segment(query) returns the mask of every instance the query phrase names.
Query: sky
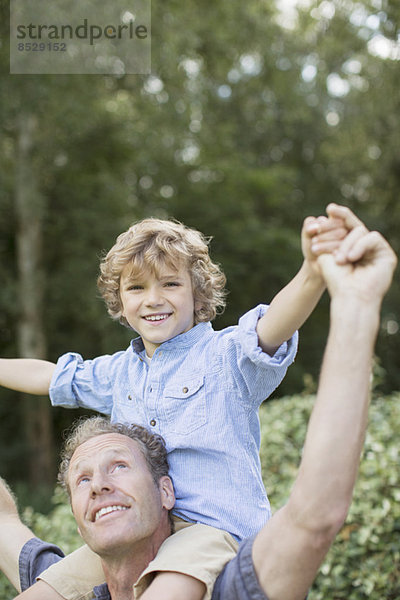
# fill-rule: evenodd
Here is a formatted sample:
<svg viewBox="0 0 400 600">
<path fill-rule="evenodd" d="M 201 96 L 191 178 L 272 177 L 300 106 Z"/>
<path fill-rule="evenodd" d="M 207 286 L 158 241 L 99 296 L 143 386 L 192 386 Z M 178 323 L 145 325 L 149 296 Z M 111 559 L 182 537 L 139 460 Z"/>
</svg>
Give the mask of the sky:
<svg viewBox="0 0 400 600">
<path fill-rule="evenodd" d="M 378 14 L 382 8 L 382 0 L 373 0 L 372 4 L 376 7 L 376 14 L 371 14 L 359 3 L 354 3 L 354 10 L 351 14 L 351 20 L 353 24 L 360 27 L 369 29 L 372 35 L 368 45 L 368 49 L 371 54 L 385 59 L 400 60 L 400 38 L 396 41 L 385 38 L 379 31 L 380 20 Z M 312 7 L 313 0 L 275 0 L 277 7 L 281 10 L 283 18 L 279 21 L 281 25 L 288 28 L 293 27 L 296 19 L 296 6 Z M 319 4 L 318 12 L 329 18 L 335 14 L 334 2 L 326 0 Z"/>
</svg>

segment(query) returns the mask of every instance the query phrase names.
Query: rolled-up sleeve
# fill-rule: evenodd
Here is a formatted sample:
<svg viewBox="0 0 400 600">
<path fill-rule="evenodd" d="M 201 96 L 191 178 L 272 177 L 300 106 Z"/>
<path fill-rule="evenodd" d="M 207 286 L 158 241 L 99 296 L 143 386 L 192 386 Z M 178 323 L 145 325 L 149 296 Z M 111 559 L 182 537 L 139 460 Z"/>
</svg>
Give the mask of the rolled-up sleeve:
<svg viewBox="0 0 400 600">
<path fill-rule="evenodd" d="M 23 591 L 35 583 L 37 577 L 46 569 L 51 565 L 63 558 L 64 554 L 58 546 L 44 542 L 38 538 L 32 538 L 22 547 L 19 558 L 19 570 L 21 590 Z"/>
<path fill-rule="evenodd" d="M 237 365 L 237 371 L 233 370 L 236 382 L 242 389 L 243 397 L 250 397 L 257 403 L 261 403 L 276 389 L 283 379 L 289 367 L 292 363 L 296 355 L 298 344 L 298 332 L 296 331 L 292 337 L 281 345 L 273 356 L 265 353 L 259 345 L 258 336 L 256 328 L 259 320 L 268 310 L 268 305 L 258 305 L 258 306 L 244 314 L 240 319 L 233 338 L 234 343 L 235 361 L 231 362 Z"/>
<path fill-rule="evenodd" d="M 50 386 L 50 399 L 53 406 L 60 406 L 66 408 L 88 408 L 107 415 L 111 414 L 113 403 L 113 385 L 120 360 L 123 352 L 112 355 L 106 355 L 90 360 L 83 360 L 81 355 L 74 353 L 67 353 L 59 358 Z"/>
<path fill-rule="evenodd" d="M 213 591 L 212 600 L 268 600 L 258 580 L 255 570 L 252 557 L 252 549 L 254 541 L 254 537 L 243 542 L 240 547 L 237 556 L 228 563 L 217 579 Z"/>
</svg>

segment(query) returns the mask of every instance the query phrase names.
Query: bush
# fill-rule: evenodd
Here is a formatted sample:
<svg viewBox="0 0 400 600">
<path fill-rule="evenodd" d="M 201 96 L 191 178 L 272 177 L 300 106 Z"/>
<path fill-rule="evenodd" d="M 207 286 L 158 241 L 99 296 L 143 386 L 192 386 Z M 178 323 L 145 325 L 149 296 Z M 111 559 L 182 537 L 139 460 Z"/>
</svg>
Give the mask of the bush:
<svg viewBox="0 0 400 600">
<path fill-rule="evenodd" d="M 400 475 L 399 471 L 400 393 L 389 396 L 373 398 L 369 415 L 369 424 L 360 471 L 349 515 L 326 559 L 309 595 L 309 600 L 394 600 L 400 598 Z M 262 446 L 261 457 L 264 480 L 274 511 L 287 500 L 298 467 L 307 424 L 314 397 L 299 395 L 272 401 L 263 406 L 260 414 L 262 427 Z"/>
<path fill-rule="evenodd" d="M 350 513 L 323 565 L 309 596 L 309 600 L 394 600 L 400 597 L 400 545 L 399 541 L 400 521 L 399 449 L 398 436 L 400 429 L 400 393 L 391 396 L 375 398 L 371 406 L 368 432 L 359 476 Z M 262 407 L 260 414 L 262 435 L 261 442 L 261 459 L 264 480 L 274 511 L 287 500 L 298 468 L 308 420 L 314 400 L 313 396 L 296 395 L 269 402 Z M 57 543 L 68 553 L 81 544 L 70 509 L 62 493 L 57 488 L 53 500 L 54 508 L 47 517 L 28 509 L 24 512 L 24 520 L 39 537 Z M 3 576 L 0 580 L 0 599 L 11 600 L 15 595 Z"/>
<path fill-rule="evenodd" d="M 32 510 L 32 508 L 26 508 L 23 512 L 22 517 L 27 526 L 31 528 L 38 537 L 49 542 L 59 544 L 65 553 L 71 552 L 82 545 L 82 541 L 77 531 L 77 526 L 71 511 L 67 498 L 61 488 L 57 487 L 54 493 L 52 500 L 53 508 L 48 515 L 43 515 Z M 14 587 L 10 585 L 6 578 L 0 572 L 0 600 L 12 600 L 15 596 L 15 591 Z"/>
</svg>

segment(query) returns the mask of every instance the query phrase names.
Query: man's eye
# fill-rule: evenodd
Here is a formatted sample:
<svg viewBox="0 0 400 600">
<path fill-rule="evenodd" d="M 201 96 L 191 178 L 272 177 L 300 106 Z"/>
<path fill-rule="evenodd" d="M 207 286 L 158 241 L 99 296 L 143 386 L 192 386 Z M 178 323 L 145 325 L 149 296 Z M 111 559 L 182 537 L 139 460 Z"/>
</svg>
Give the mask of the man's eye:
<svg viewBox="0 0 400 600">
<path fill-rule="evenodd" d="M 80 486 L 82 484 L 88 483 L 90 480 L 88 476 L 81 476 L 77 481 L 77 486 Z"/>
<path fill-rule="evenodd" d="M 118 470 L 127 468 L 127 465 L 124 463 L 118 463 L 114 465 L 113 470 L 114 471 L 118 471 Z"/>
</svg>

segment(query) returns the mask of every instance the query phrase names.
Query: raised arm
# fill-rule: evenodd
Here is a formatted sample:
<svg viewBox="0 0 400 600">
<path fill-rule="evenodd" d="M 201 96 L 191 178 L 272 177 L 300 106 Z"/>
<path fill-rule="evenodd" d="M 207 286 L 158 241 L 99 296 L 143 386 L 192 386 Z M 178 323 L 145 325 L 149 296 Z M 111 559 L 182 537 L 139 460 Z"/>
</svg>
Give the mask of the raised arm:
<svg viewBox="0 0 400 600">
<path fill-rule="evenodd" d="M 258 322 L 257 329 L 260 347 L 268 354 L 273 355 L 283 342 L 289 340 L 296 330 L 300 328 L 314 309 L 326 287 L 317 258 L 323 252 L 333 252 L 348 232 L 340 216 L 336 218 L 332 216 L 329 220 L 327 217 L 309 217 L 304 222 L 301 235 L 304 261 L 298 273 L 273 299 L 267 312 Z"/>
<path fill-rule="evenodd" d="M 0 359 L 0 385 L 20 392 L 38 395 L 48 395 L 51 379 L 56 365 L 48 361 L 36 359 Z"/>
<path fill-rule="evenodd" d="M 3 479 L 0 479 L 0 569 L 19 592 L 20 588 L 18 565 L 20 551 L 25 543 L 35 535 L 20 521 L 15 500 L 9 488 Z"/>
<path fill-rule="evenodd" d="M 333 255 L 324 255 L 318 259 L 331 296 L 331 325 L 322 368 L 316 403 L 309 423 L 304 450 L 298 475 L 287 504 L 274 515 L 256 539 L 253 548 L 253 559 L 258 578 L 269 600 L 303 600 L 316 575 L 325 555 L 346 517 L 354 487 L 366 428 L 371 362 L 378 327 L 381 301 L 390 284 L 397 259 L 387 242 L 376 232 L 368 233 L 364 227 L 354 221 L 351 239 L 344 242 L 338 265 Z M 349 211 L 348 216 L 351 221 L 353 214 Z"/>
</svg>

